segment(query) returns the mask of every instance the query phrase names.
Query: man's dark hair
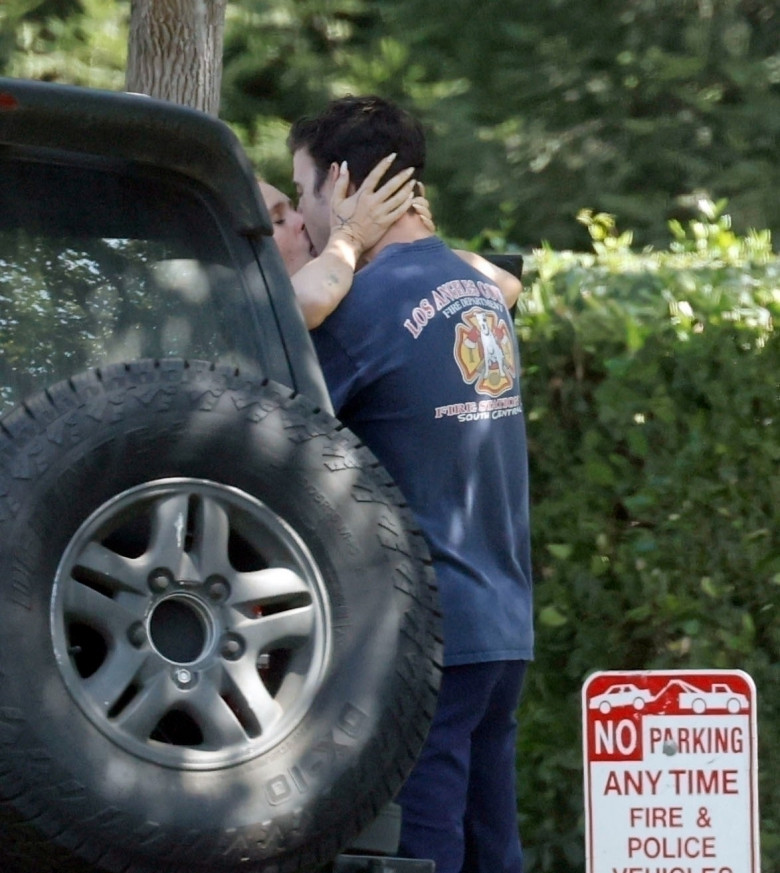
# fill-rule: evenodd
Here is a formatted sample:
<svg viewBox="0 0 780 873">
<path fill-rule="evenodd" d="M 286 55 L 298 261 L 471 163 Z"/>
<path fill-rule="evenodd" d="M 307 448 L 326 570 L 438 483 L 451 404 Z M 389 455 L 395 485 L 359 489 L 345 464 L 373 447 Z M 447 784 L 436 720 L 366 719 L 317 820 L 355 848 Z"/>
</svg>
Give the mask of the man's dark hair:
<svg viewBox="0 0 780 873">
<path fill-rule="evenodd" d="M 292 154 L 304 147 L 311 156 L 316 168 L 316 192 L 320 189 L 332 164 L 347 160 L 351 181 L 358 187 L 379 160 L 391 153 L 397 153 L 397 157 L 383 178 L 382 182 L 404 168 L 415 166 L 415 178 L 420 181 L 425 162 L 425 137 L 421 123 L 413 116 L 391 101 L 373 95 L 359 97 L 349 96 L 331 101 L 319 116 L 301 118 L 292 125 L 287 142 Z"/>
</svg>

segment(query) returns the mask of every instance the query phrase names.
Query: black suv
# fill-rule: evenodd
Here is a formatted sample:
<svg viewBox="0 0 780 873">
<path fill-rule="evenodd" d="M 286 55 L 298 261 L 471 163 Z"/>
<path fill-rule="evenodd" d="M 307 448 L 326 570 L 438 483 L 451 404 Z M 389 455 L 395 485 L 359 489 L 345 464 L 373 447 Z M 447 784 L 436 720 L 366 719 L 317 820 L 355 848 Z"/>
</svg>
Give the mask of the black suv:
<svg viewBox="0 0 780 873">
<path fill-rule="evenodd" d="M 371 825 L 407 775 L 430 723 L 439 677 L 440 645 L 436 593 L 427 550 L 401 496 L 369 451 L 332 416 L 319 368 L 282 264 L 250 164 L 228 127 L 207 115 L 140 96 L 0 79 L 0 867 L 4 872 L 99 869 L 121 873 L 326 870 L 347 844 L 371 850 Z"/>
</svg>

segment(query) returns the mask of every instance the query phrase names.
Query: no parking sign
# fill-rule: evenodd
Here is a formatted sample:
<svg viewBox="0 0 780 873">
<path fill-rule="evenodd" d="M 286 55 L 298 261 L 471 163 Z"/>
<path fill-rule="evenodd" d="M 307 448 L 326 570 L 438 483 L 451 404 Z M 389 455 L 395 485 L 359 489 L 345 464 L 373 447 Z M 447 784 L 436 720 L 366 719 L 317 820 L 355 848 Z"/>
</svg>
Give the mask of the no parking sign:
<svg viewBox="0 0 780 873">
<path fill-rule="evenodd" d="M 587 873 L 759 873 L 755 690 L 751 677 L 740 671 L 640 671 L 634 672 L 600 672 L 589 677 L 583 688 L 583 730 Z"/>
</svg>

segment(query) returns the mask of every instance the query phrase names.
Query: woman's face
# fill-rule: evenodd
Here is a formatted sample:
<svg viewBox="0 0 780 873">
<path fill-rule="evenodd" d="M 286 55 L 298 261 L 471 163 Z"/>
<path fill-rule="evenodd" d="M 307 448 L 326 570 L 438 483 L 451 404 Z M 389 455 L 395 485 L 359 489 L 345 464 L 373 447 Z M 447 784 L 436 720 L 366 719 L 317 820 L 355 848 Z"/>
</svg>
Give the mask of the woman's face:
<svg viewBox="0 0 780 873">
<path fill-rule="evenodd" d="M 289 198 L 275 187 L 263 181 L 259 181 L 260 189 L 273 224 L 274 231 L 273 236 L 289 274 L 291 277 L 315 256 L 311 241 L 306 230 L 301 214 L 297 212 Z"/>
</svg>

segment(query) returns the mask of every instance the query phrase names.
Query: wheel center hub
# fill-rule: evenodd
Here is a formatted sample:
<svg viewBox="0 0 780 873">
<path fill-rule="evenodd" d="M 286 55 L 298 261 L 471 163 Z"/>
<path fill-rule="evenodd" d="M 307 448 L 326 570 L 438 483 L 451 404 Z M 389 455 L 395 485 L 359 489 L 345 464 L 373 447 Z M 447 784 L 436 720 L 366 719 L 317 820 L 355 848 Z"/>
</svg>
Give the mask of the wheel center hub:
<svg viewBox="0 0 780 873">
<path fill-rule="evenodd" d="M 156 604 L 149 618 L 149 637 L 153 646 L 161 656 L 174 664 L 188 665 L 197 662 L 204 654 L 213 635 L 213 622 L 207 610 L 196 598 L 181 594 L 176 594 L 165 599 Z"/>
</svg>

